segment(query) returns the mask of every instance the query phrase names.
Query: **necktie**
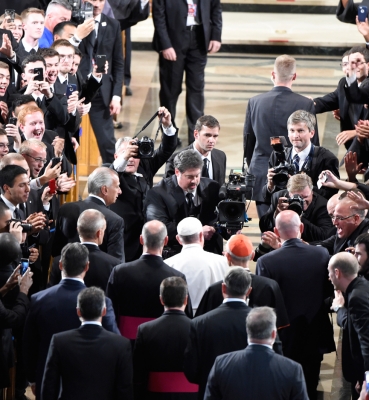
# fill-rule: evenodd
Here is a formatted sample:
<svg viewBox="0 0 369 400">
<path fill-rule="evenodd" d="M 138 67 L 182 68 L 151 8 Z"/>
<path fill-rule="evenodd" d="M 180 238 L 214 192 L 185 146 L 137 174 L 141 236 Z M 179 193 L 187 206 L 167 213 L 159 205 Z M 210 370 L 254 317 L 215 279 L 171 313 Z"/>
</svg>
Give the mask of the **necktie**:
<svg viewBox="0 0 369 400">
<path fill-rule="evenodd" d="M 300 156 L 299 158 L 298 154 L 294 154 L 296 155 L 293 158 L 293 163 L 295 167 L 297 173 L 298 171 L 299 173 L 299 168 Z"/>
<path fill-rule="evenodd" d="M 209 174 L 208 165 L 209 160 L 206 158 L 203 159 L 203 160 L 202 177 L 206 177 L 209 178 Z"/>
<path fill-rule="evenodd" d="M 18 220 L 22 219 L 21 218 L 20 213 L 18 208 L 16 207 L 13 213 L 14 214 L 14 218 Z"/>
<path fill-rule="evenodd" d="M 34 54 L 36 54 L 36 50 L 33 48 L 32 48 L 29 53 L 33 55 Z"/>
<path fill-rule="evenodd" d="M 192 193 L 187 193 L 186 196 L 187 202 L 187 206 L 188 216 L 192 216 L 192 215 L 194 212 L 195 205 L 194 204 L 193 197 L 194 197 Z"/>
<path fill-rule="evenodd" d="M 42 101 L 38 96 L 36 102 L 39 108 L 41 108 L 42 102 Z"/>
</svg>

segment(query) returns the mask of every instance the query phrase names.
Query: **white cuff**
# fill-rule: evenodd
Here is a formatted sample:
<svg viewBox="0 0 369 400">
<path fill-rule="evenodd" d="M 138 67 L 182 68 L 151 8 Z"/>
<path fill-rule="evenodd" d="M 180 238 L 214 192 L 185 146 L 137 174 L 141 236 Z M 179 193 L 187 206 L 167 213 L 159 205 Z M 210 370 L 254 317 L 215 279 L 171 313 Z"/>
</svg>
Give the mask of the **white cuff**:
<svg viewBox="0 0 369 400">
<path fill-rule="evenodd" d="M 46 203 L 48 204 L 43 204 L 43 207 L 45 211 L 49 211 L 50 209 L 50 202 Z"/>
<path fill-rule="evenodd" d="M 124 172 L 128 163 L 128 160 L 125 160 L 123 157 L 123 155 L 121 155 L 116 158 L 113 163 L 114 169 L 118 172 Z"/>
<path fill-rule="evenodd" d="M 112 98 L 112 102 L 114 100 L 115 101 L 119 101 L 120 102 L 121 101 L 121 97 L 116 95 L 115 94 Z"/>
<path fill-rule="evenodd" d="M 176 130 L 173 125 L 172 125 L 167 128 L 165 128 L 162 124 L 162 128 L 165 135 L 170 136 L 174 136 L 176 132 Z"/>
</svg>

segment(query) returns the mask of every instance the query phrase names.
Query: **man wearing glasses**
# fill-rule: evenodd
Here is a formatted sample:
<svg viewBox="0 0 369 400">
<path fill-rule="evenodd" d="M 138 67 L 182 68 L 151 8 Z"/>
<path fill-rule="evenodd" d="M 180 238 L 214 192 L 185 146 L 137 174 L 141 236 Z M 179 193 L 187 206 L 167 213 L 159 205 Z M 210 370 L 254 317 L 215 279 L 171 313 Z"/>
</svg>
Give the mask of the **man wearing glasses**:
<svg viewBox="0 0 369 400">
<path fill-rule="evenodd" d="M 361 104 L 354 103 L 347 99 L 345 88 L 351 84 L 346 81 L 347 77 L 343 77 L 339 82 L 335 91 L 324 96 L 320 97 L 314 99 L 316 114 L 323 113 L 330 111 L 340 110 L 340 133 L 337 135 L 336 140 L 338 145 L 344 144 L 347 150 L 349 148 L 353 140 L 356 136 L 355 126 L 359 120 L 364 120 L 368 119 L 368 110 Z M 369 50 L 362 46 L 355 46 L 349 52 L 349 59 L 351 64 L 351 68 L 355 70 L 355 74 L 353 74 L 353 79 L 359 86 L 368 77 L 369 67 Z M 347 72 L 346 65 L 341 67 Z M 344 64 L 344 56 L 341 63 Z"/>
<path fill-rule="evenodd" d="M 333 214 L 331 215 L 333 224 L 337 229 L 336 234 L 325 240 L 314 244 L 317 244 L 326 248 L 329 252 L 332 255 L 345 250 L 349 247 L 354 246 L 355 239 L 362 233 L 368 232 L 369 226 L 369 220 L 365 218 L 365 210 L 360 210 L 357 203 L 347 197 L 345 197 L 338 201 Z"/>
</svg>

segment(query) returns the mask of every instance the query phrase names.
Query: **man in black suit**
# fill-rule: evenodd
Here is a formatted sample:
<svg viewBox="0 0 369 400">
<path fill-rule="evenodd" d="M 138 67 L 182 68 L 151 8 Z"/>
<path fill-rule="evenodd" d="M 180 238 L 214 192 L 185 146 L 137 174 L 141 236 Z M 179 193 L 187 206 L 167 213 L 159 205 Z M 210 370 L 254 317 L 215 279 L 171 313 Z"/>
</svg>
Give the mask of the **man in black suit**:
<svg viewBox="0 0 369 400">
<path fill-rule="evenodd" d="M 335 208 L 332 218 L 333 225 L 337 228 L 337 233 L 324 240 L 313 243 L 325 247 L 331 255 L 344 251 L 349 247 L 353 246 L 356 238 L 362 233 L 366 233 L 369 228 L 369 220 L 365 218 L 365 210 L 359 209 L 357 203 L 345 196 L 343 199 L 339 200 Z"/>
<path fill-rule="evenodd" d="M 233 351 L 244 349 L 247 345 L 247 336 L 245 328 L 245 319 L 251 309 L 246 303 L 246 299 L 251 291 L 251 276 L 244 268 L 238 267 L 230 268 L 226 275 L 222 284 L 222 292 L 224 299 L 223 304 L 214 310 L 192 320 L 191 325 L 188 343 L 185 353 L 184 372 L 188 380 L 193 383 L 199 384 L 198 400 L 203 399 L 208 375 L 217 356 Z"/>
<path fill-rule="evenodd" d="M 197 120 L 194 131 L 194 142 L 182 150 L 192 149 L 199 152 L 203 161 L 204 165 L 202 169 L 202 177 L 207 177 L 218 182 L 220 186 L 224 183 L 226 171 L 226 154 L 222 151 L 215 148 L 219 136 L 220 126 L 219 122 L 213 117 L 209 115 L 204 115 Z M 166 165 L 165 177 L 168 178 L 174 175 L 174 158 L 179 153 L 174 153 L 167 162 Z"/>
<path fill-rule="evenodd" d="M 174 121 L 176 116 L 176 104 L 182 89 L 183 72 L 186 71 L 186 112 L 188 128 L 188 136 L 189 144 L 193 142 L 193 136 L 196 120 L 204 114 L 204 72 L 207 60 L 207 54 L 215 53 L 220 49 L 222 24 L 221 5 L 219 0 L 205 0 L 173 3 L 167 0 L 155 0 L 152 5 L 152 11 L 155 30 L 153 41 L 153 49 L 159 53 L 160 87 L 160 103 L 168 109 Z"/>
<path fill-rule="evenodd" d="M 300 363 L 303 367 L 309 399 L 313 400 L 317 398 L 316 390 L 318 383 L 320 371 L 320 366 L 324 353 L 335 351 L 335 346 L 333 338 L 333 328 L 329 320 L 328 314 L 324 307 L 324 300 L 331 295 L 332 291 L 327 278 L 326 271 L 329 259 L 329 255 L 326 249 L 305 244 L 299 239 L 303 229 L 303 225 L 295 211 L 285 210 L 277 215 L 275 232 L 282 242 L 281 248 L 259 258 L 256 267 L 256 274 L 268 277 L 278 282 L 282 293 L 290 322 L 290 326 L 282 330 L 280 334 L 283 345 L 283 354 L 289 358 Z"/>
<path fill-rule="evenodd" d="M 133 354 L 135 396 L 138 399 L 149 399 L 154 397 L 158 400 L 172 399 L 197 400 L 198 386 L 188 382 L 183 372 L 184 352 L 187 344 L 191 321 L 184 313 L 188 297 L 187 283 L 180 277 L 174 276 L 163 280 L 160 286 L 160 300 L 165 309 L 163 315 L 154 321 L 144 323 L 139 326 Z"/>
<path fill-rule="evenodd" d="M 104 292 L 98 288 L 92 287 L 81 290 L 77 298 L 77 314 L 82 322 L 80 327 L 71 331 L 54 334 L 51 341 L 42 382 L 41 400 L 56 400 L 60 398 L 67 398 L 71 400 L 79 400 L 83 398 L 95 398 L 101 400 L 109 400 L 122 399 L 133 400 L 132 379 L 132 362 L 130 342 L 125 338 L 105 330 L 100 322 L 107 313 Z"/>
<path fill-rule="evenodd" d="M 283 136 L 287 138 L 287 134 L 286 127 L 289 116 L 296 110 L 305 110 L 315 115 L 314 104 L 310 99 L 295 93 L 291 90 L 293 83 L 296 79 L 296 60 L 292 57 L 287 55 L 283 55 L 276 58 L 272 75 L 272 80 L 274 84 L 274 88 L 270 91 L 259 95 L 250 99 L 248 103 L 244 128 L 244 154 L 251 174 L 255 175 L 256 179 L 254 187 L 254 194 L 253 198 L 256 202 L 259 219 L 267 211 L 269 206 L 266 202 L 262 194 L 262 187 L 264 186 L 268 168 L 268 162 L 272 149 L 270 142 L 270 137 L 275 136 Z M 314 128 L 315 134 L 312 139 L 313 145 L 319 145 L 319 140 L 317 127 Z"/>
<path fill-rule="evenodd" d="M 308 400 L 304 376 L 301 366 L 297 363 L 275 353 L 271 348 L 277 335 L 275 311 L 268 307 L 260 307 L 250 311 L 246 319 L 246 326 L 249 344 L 246 349 L 223 355 L 217 357 L 209 375 L 204 400 L 211 400 L 232 400 L 241 399 L 245 400 L 264 399 L 282 400 L 287 398 L 293 400 Z M 237 378 L 242 376 L 242 379 Z"/>
<path fill-rule="evenodd" d="M 153 178 L 156 173 L 172 154 L 176 147 L 177 143 L 177 130 L 172 126 L 170 113 L 164 107 L 160 107 L 158 118 L 163 117 L 161 128 L 163 132 L 162 141 L 158 149 L 154 151 L 153 157 L 140 159 L 138 155 L 138 149 L 137 142 L 129 137 L 120 138 L 116 144 L 115 160 L 111 167 L 118 172 L 119 176 L 120 185 L 122 193 L 118 196 L 116 203 L 111 205 L 111 210 L 115 212 L 123 218 L 125 222 L 124 243 L 126 261 L 132 261 L 139 258 L 142 253 L 142 248 L 139 238 L 145 221 L 144 208 L 143 204 L 147 193 L 153 186 Z"/>
<path fill-rule="evenodd" d="M 93 209 L 89 209 L 82 212 L 77 221 L 77 229 L 81 243 L 85 245 L 89 252 L 89 269 L 84 279 L 85 285 L 88 287 L 95 286 L 100 288 L 105 291 L 111 273 L 114 267 L 122 262 L 120 260 L 101 251 L 98 246 L 102 244 L 105 230 L 106 228 L 106 221 L 104 216 L 100 211 Z M 61 271 L 60 256 L 58 256 L 53 259 L 53 263 L 50 275 L 48 286 L 53 286 L 59 283 L 61 279 Z"/>
<path fill-rule="evenodd" d="M 273 151 L 269 160 L 269 167 L 267 177 L 267 182 L 263 189 L 264 200 L 270 204 L 272 194 L 286 188 L 285 184 L 286 180 L 280 181 L 275 175 L 274 168 L 278 166 L 284 158 L 288 164 L 293 164 L 297 173 L 303 172 L 311 177 L 316 192 L 328 199 L 337 192 L 337 189 L 325 187 L 318 188 L 317 183 L 321 172 L 325 170 L 329 170 L 339 178 L 338 160 L 336 156 L 328 150 L 322 147 L 313 145 L 311 141 L 315 134 L 314 127 L 316 123 L 316 117 L 304 110 L 297 110 L 289 116 L 287 123 L 288 135 L 289 139 L 293 147 L 287 147 L 282 150 Z"/>
<path fill-rule="evenodd" d="M 174 252 L 179 253 L 181 248 L 176 240 L 177 228 L 178 223 L 183 219 L 190 216 L 198 218 L 201 222 L 203 226 L 203 232 L 205 241 L 204 250 L 219 254 L 222 254 L 223 246 L 222 237 L 216 232 L 214 227 L 212 226 L 216 220 L 215 209 L 219 202 L 219 184 L 215 181 L 208 178 L 202 178 L 201 175 L 203 164 L 200 154 L 194 150 L 185 150 L 177 155 L 174 160 L 175 174 L 171 178 L 166 178 L 161 181 L 147 193 L 145 204 L 145 209 L 147 220 L 158 220 L 163 222 L 167 227 L 169 239 L 168 244 Z"/>
<path fill-rule="evenodd" d="M 347 77 L 341 78 L 335 91 L 322 97 L 314 98 L 315 108 L 316 114 L 332 111 L 339 109 L 340 111 L 340 133 L 341 137 L 346 130 L 345 141 L 339 141 L 339 143 L 344 143 L 347 150 L 352 145 L 352 139 L 356 137 L 355 125 L 357 125 L 358 121 L 368 119 L 369 115 L 367 108 L 365 108 L 363 104 L 358 103 L 345 94 L 349 93 L 347 89 Z M 349 50 L 349 64 L 351 59 L 355 59 L 355 75 L 349 84 L 353 84 L 356 80 L 356 85 L 360 85 L 368 76 L 369 72 L 369 50 L 364 46 L 356 46 Z"/>
<path fill-rule="evenodd" d="M 103 213 L 105 217 L 107 225 L 102 245 L 100 247 L 101 250 L 119 259 L 124 263 L 124 220 L 119 216 L 107 207 L 114 203 L 121 192 L 119 185 L 119 179 L 116 172 L 106 167 L 101 167 L 96 169 L 89 175 L 88 182 L 88 189 L 89 197 L 82 201 L 67 203 L 60 207 L 57 218 L 55 234 L 52 251 L 54 257 L 61 254 L 62 248 L 68 243 L 79 242 L 77 227 L 77 221 L 82 211 L 89 209 L 96 209 Z"/>
<path fill-rule="evenodd" d="M 304 227 L 301 237 L 304 241 L 309 242 L 323 240 L 331 236 L 335 231 L 331 218 L 328 214 L 327 207 L 327 200 L 319 194 L 313 192 L 313 186 L 311 178 L 305 174 L 298 174 L 290 177 L 287 184 L 287 189 L 278 191 L 272 195 L 271 204 L 267 213 L 260 219 L 259 224 L 261 232 L 269 231 L 273 232 L 275 225 L 275 217 L 282 211 L 289 209 L 290 205 L 287 201 L 298 195 L 303 201 L 303 207 L 295 210 L 301 217 Z M 299 204 L 298 200 L 295 201 Z"/>
<path fill-rule="evenodd" d="M 250 273 L 252 290 L 248 298 L 248 305 L 252 307 L 269 306 L 276 310 L 277 317 L 277 328 L 281 329 L 289 325 L 289 322 L 281 291 L 277 282 L 271 279 Z M 240 234 L 232 236 L 228 241 L 225 250 L 225 256 L 230 267 L 238 266 L 244 268 L 249 272 L 249 262 L 253 259 L 254 255 L 253 246 L 251 241 L 247 236 Z M 223 303 L 222 286 L 223 281 L 219 281 L 210 286 L 204 294 L 195 315 L 197 317 L 217 308 Z"/>
<path fill-rule="evenodd" d="M 343 328 L 344 337 L 342 341 L 342 369 L 344 378 L 351 383 L 352 399 L 360 398 L 355 387 L 358 382 L 361 385 L 364 379 L 364 372 L 369 370 L 369 329 L 368 325 L 369 317 L 369 301 L 368 297 L 369 289 L 369 283 L 364 277 L 358 277 L 359 264 L 353 255 L 346 252 L 334 255 L 329 262 L 328 270 L 329 276 L 335 290 L 335 297 L 331 307 L 337 314 L 337 324 Z"/>
<path fill-rule="evenodd" d="M 163 248 L 168 241 L 166 228 L 164 224 L 158 221 L 150 221 L 145 224 L 143 228 L 140 240 L 143 245 L 143 254 L 140 259 L 128 263 L 122 264 L 114 268 L 109 279 L 106 291 L 107 296 L 112 299 L 120 331 L 122 335 L 134 341 L 136 337 L 138 326 L 143 323 L 158 318 L 162 315 L 162 306 L 159 299 L 158 293 L 160 285 L 163 279 L 173 276 L 179 276 L 185 280 L 185 276 L 181 273 L 165 264 L 161 257 Z M 189 300 L 186 310 L 186 314 L 192 318 L 192 307 Z"/>
<path fill-rule="evenodd" d="M 90 0 L 94 7 L 93 14 L 95 21 L 95 29 L 80 43 L 79 48 L 83 54 L 83 56 L 80 66 L 80 70 L 84 79 L 87 79 L 88 74 L 92 72 L 92 62 L 96 57 L 96 55 L 106 55 L 106 60 L 109 64 L 108 73 L 103 75 L 102 80 L 102 85 L 96 97 L 92 100 L 92 104 L 90 112 L 90 119 L 97 141 L 103 163 L 112 163 L 114 159 L 114 148 L 115 142 L 113 120 L 112 116 L 119 114 L 121 106 L 121 102 L 124 68 L 124 64 L 122 52 L 122 47 L 121 30 L 119 22 L 102 14 L 105 1 L 99 0 Z"/>
<path fill-rule="evenodd" d="M 40 398 L 41 384 L 49 346 L 53 334 L 80 327 L 80 321 L 75 311 L 78 293 L 86 287 L 83 280 L 89 266 L 88 252 L 87 248 L 79 243 L 71 243 L 64 247 L 62 254 L 61 261 L 63 268 L 63 278 L 60 284 L 34 294 L 31 298 L 31 304 L 30 311 L 27 317 L 24 332 L 24 339 L 25 361 L 28 381 L 34 383 L 32 389 L 37 398 Z M 119 332 L 116 325 L 111 301 L 107 298 L 107 313 L 102 322 L 104 327 L 108 330 L 118 334 Z"/>
</svg>

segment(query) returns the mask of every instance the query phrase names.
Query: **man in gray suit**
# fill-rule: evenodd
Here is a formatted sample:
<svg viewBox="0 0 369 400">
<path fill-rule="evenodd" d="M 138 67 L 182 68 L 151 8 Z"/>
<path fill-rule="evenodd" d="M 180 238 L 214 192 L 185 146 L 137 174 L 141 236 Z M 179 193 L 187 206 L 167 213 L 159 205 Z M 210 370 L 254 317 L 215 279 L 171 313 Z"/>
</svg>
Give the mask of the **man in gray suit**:
<svg viewBox="0 0 369 400">
<path fill-rule="evenodd" d="M 284 136 L 288 142 L 287 120 L 292 113 L 297 110 L 306 110 L 315 116 L 315 110 L 313 101 L 305 97 L 295 93 L 291 90 L 293 82 L 296 80 L 296 61 L 293 57 L 286 55 L 282 55 L 276 58 L 272 75 L 272 80 L 274 84 L 274 88 L 270 91 L 251 98 L 248 103 L 244 128 L 244 156 L 247 160 L 249 168 L 249 172 L 256 177 L 253 200 L 255 199 L 259 218 L 267 212 L 268 207 L 262 195 L 262 188 L 266 182 L 266 177 L 268 169 L 268 162 L 272 149 L 270 142 L 270 137 L 275 136 Z M 315 145 L 319 146 L 319 140 L 317 126 L 314 127 L 315 134 L 311 141 Z"/>
<path fill-rule="evenodd" d="M 277 336 L 276 316 L 272 308 L 266 307 L 261 307 L 251 310 L 246 319 L 246 327 L 248 339 L 248 345 L 246 349 L 218 356 L 209 375 L 204 400 L 214 400 L 218 399 L 229 400 L 275 399 L 308 400 L 304 376 L 301 365 L 274 352 L 272 346 Z"/>
</svg>

